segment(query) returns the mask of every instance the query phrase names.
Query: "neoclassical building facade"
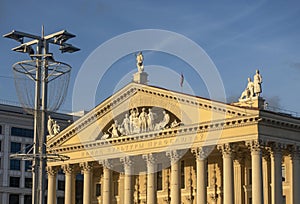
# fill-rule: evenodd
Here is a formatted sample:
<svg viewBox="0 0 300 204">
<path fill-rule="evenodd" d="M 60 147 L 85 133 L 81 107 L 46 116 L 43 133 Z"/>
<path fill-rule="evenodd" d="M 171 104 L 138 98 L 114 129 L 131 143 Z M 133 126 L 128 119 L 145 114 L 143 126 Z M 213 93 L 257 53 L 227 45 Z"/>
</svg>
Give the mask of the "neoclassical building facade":
<svg viewBox="0 0 300 204">
<path fill-rule="evenodd" d="M 89 204 L 126 204 L 141 203 L 154 204 L 158 203 L 185 204 L 234 204 L 272 204 L 280 204 L 284 203 L 295 204 L 300 201 L 300 119 L 290 115 L 277 113 L 264 109 L 263 99 L 259 97 L 254 98 L 249 101 L 243 101 L 233 104 L 227 104 L 151 86 L 141 83 L 132 82 L 107 99 L 92 110 L 55 136 L 49 138 L 47 142 L 48 152 L 61 154 L 71 158 L 65 162 L 48 162 L 47 166 L 48 178 L 48 191 L 47 195 L 48 203 L 56 204 L 57 172 L 61 170 L 65 173 L 64 196 L 64 204 L 80 203 Z M 77 191 L 79 187 L 75 185 L 77 176 L 82 175 L 82 192 Z"/>
</svg>

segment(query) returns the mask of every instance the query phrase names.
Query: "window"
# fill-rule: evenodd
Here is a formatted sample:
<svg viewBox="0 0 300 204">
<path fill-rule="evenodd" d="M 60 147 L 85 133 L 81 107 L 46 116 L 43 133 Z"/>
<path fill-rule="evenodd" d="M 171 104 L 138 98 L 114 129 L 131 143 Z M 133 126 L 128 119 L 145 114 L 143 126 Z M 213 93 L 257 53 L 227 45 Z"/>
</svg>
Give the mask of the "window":
<svg viewBox="0 0 300 204">
<path fill-rule="evenodd" d="M 17 153 L 21 151 L 21 143 L 13 142 L 11 142 L 11 151 L 9 152 L 13 153 Z"/>
<path fill-rule="evenodd" d="M 63 190 L 64 192 L 65 188 L 65 182 L 62 180 L 58 180 L 58 190 Z"/>
<path fill-rule="evenodd" d="M 19 204 L 19 195 L 17 194 L 10 194 L 9 197 L 9 204 Z"/>
<path fill-rule="evenodd" d="M 11 159 L 10 162 L 10 170 L 20 170 L 20 160 Z"/>
<path fill-rule="evenodd" d="M 102 184 L 98 183 L 96 185 L 96 197 L 101 196 L 101 185 Z"/>
<path fill-rule="evenodd" d="M 30 160 L 25 160 L 25 167 L 24 165 L 25 169 L 24 168 L 25 172 L 28 171 L 32 171 L 32 161 Z"/>
<path fill-rule="evenodd" d="M 0 139 L 0 152 L 2 149 L 2 141 Z M 0 125 L 0 127 L 1 127 L 1 126 Z"/>
<path fill-rule="evenodd" d="M 157 169 L 158 171 L 156 175 L 157 177 L 157 189 L 158 191 L 162 190 L 163 175 L 162 174 L 162 165 L 161 163 L 157 165 Z"/>
<path fill-rule="evenodd" d="M 10 177 L 10 187 L 19 187 L 20 185 L 20 178 L 18 177 Z"/>
<path fill-rule="evenodd" d="M 32 178 L 25 178 L 25 188 L 32 188 Z"/>
<path fill-rule="evenodd" d="M 32 196 L 30 195 L 25 195 L 24 198 L 24 204 L 32 204 Z"/>
<path fill-rule="evenodd" d="M 184 189 L 185 187 L 185 166 L 183 165 L 185 165 L 184 161 L 181 161 L 181 188 Z"/>
<path fill-rule="evenodd" d="M 22 128 L 12 127 L 11 130 L 11 135 L 14 136 L 18 136 L 32 138 L 34 137 L 34 131 L 31 129 Z"/>
<path fill-rule="evenodd" d="M 0 134 L 2 134 L 2 125 L 0 125 Z"/>
<path fill-rule="evenodd" d="M 286 170 L 285 165 L 282 165 L 282 181 L 285 182 L 286 180 Z"/>
</svg>

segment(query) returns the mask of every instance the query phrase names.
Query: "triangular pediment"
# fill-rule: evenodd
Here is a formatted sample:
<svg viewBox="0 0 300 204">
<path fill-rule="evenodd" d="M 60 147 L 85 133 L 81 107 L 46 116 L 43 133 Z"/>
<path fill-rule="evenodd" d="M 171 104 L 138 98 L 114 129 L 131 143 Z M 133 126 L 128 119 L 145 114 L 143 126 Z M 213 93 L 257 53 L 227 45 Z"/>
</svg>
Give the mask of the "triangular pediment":
<svg viewBox="0 0 300 204">
<path fill-rule="evenodd" d="M 104 101 L 88 113 L 76 121 L 57 135 L 48 139 L 47 144 L 49 148 L 52 148 L 86 143 L 111 137 L 121 137 L 130 134 L 135 134 L 146 131 L 154 131 L 159 129 L 170 128 L 173 126 L 186 125 L 190 125 L 194 124 L 246 116 L 256 114 L 258 110 L 239 107 L 199 97 L 189 95 L 156 87 L 135 83 L 131 83 L 126 86 Z M 147 121 L 143 123 L 143 119 L 139 116 L 143 114 L 149 116 L 149 111 L 153 112 L 155 116 L 152 121 L 152 127 L 150 128 Z M 135 126 L 131 124 L 130 131 L 126 130 L 125 118 L 133 115 L 135 113 Z M 142 127 L 144 123 L 145 127 Z M 118 128 L 123 128 L 122 130 Z"/>
</svg>

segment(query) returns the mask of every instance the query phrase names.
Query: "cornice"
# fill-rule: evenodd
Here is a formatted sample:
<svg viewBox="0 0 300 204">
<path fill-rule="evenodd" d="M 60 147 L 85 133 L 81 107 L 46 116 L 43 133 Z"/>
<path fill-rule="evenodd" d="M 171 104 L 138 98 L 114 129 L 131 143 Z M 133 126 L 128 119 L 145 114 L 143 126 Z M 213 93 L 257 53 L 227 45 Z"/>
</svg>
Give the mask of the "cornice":
<svg viewBox="0 0 300 204">
<path fill-rule="evenodd" d="M 86 149 L 102 148 L 109 145 L 121 144 L 125 144 L 148 140 L 153 140 L 162 138 L 166 138 L 183 135 L 202 133 L 205 133 L 211 131 L 225 130 L 226 129 L 235 128 L 257 124 L 260 120 L 257 114 L 256 115 L 248 116 L 217 121 L 200 123 L 199 124 L 195 124 L 162 130 L 130 135 L 128 136 L 124 136 L 116 138 L 112 138 L 104 140 L 95 140 L 95 141 L 60 147 L 48 148 L 49 153 L 55 153 L 59 154 L 63 153 L 74 152 Z"/>
</svg>

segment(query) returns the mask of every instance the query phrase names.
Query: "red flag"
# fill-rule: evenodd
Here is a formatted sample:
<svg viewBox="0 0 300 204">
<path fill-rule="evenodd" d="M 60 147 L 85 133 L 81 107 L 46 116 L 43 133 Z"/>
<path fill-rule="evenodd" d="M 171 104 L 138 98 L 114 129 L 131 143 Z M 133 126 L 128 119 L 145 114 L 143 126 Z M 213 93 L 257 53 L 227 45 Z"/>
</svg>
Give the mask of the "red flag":
<svg viewBox="0 0 300 204">
<path fill-rule="evenodd" d="M 184 76 L 181 72 L 180 86 L 182 87 L 184 82 Z"/>
</svg>

